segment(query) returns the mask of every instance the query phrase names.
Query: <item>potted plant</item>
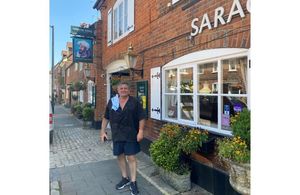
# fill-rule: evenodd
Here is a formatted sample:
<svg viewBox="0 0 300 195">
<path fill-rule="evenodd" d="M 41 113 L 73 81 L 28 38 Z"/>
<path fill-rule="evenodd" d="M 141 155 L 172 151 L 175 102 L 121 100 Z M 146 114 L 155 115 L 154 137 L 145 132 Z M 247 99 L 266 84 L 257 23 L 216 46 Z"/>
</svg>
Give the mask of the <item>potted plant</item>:
<svg viewBox="0 0 300 195">
<path fill-rule="evenodd" d="M 157 165 L 160 175 L 163 180 L 168 183 L 180 192 L 188 191 L 191 189 L 190 172 L 190 168 L 188 163 L 184 160 L 183 155 L 188 154 L 197 150 L 202 143 L 207 137 L 207 133 L 202 132 L 196 129 L 192 129 L 188 131 L 183 131 L 178 125 L 172 124 L 165 124 L 161 129 L 159 138 L 150 145 L 150 154 L 153 161 L 155 165 Z"/>
<path fill-rule="evenodd" d="M 86 106 L 83 109 L 82 113 L 83 117 L 83 126 L 86 127 L 90 127 L 92 123 L 92 121 L 94 117 L 94 109 L 90 108 L 92 107 Z"/>
<path fill-rule="evenodd" d="M 220 139 L 217 142 L 218 151 L 218 155 L 227 162 L 230 168 L 229 171 L 229 181 L 232 187 L 238 192 L 244 194 L 250 194 L 250 113 L 247 109 L 243 109 L 243 111 L 238 114 L 234 117 L 232 117 L 231 124 L 233 131 L 234 137 L 230 138 L 226 138 Z"/>
<path fill-rule="evenodd" d="M 75 111 L 75 116 L 76 114 L 77 118 L 81 119 L 83 117 L 82 114 L 82 107 L 80 103 L 78 105 L 77 103 L 74 107 Z"/>
</svg>

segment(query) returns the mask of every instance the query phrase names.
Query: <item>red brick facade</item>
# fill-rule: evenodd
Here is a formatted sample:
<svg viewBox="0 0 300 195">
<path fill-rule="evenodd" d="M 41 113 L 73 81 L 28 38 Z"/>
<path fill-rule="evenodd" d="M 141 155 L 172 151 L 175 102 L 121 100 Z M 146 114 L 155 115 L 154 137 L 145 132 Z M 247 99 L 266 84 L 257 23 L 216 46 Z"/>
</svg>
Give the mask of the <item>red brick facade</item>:
<svg viewBox="0 0 300 195">
<path fill-rule="evenodd" d="M 106 78 L 102 76 L 106 74 L 105 70 L 109 64 L 116 60 L 122 59 L 130 43 L 132 44 L 134 51 L 138 55 L 136 69 L 141 69 L 143 62 L 144 75 L 143 80 L 148 80 L 149 85 L 148 90 L 148 95 L 149 109 L 151 108 L 150 101 L 150 69 L 156 67 L 161 67 L 167 63 L 181 56 L 197 51 L 218 48 L 250 48 L 250 14 L 246 8 L 247 0 L 240 0 L 245 15 L 242 19 L 238 14 L 234 16 L 230 22 L 224 25 L 219 24 L 217 28 L 208 29 L 206 26 L 201 33 L 191 38 L 190 34 L 192 33 L 191 23 L 194 18 L 199 18 L 198 27 L 201 23 L 202 17 L 206 12 L 213 27 L 214 20 L 215 9 L 221 6 L 225 9 L 223 17 L 226 20 L 230 12 L 233 0 L 226 0 L 213 1 L 209 0 L 195 1 L 197 3 L 188 3 L 193 1 L 182 0 L 173 5 L 168 6 L 169 0 L 162 0 L 158 1 L 152 0 L 135 0 L 135 8 L 134 31 L 112 45 L 107 46 L 107 15 L 108 11 L 115 4 L 116 0 L 102 1 L 101 14 L 102 21 L 98 22 L 97 28 L 96 61 L 98 71 L 96 81 L 97 88 L 96 109 L 96 120 L 100 120 L 103 115 L 107 99 Z M 149 117 L 146 123 L 144 136 L 152 141 L 158 137 L 159 130 L 163 122 L 162 121 L 154 120 Z M 137 75 L 133 78 L 133 82 L 142 79 Z"/>
</svg>

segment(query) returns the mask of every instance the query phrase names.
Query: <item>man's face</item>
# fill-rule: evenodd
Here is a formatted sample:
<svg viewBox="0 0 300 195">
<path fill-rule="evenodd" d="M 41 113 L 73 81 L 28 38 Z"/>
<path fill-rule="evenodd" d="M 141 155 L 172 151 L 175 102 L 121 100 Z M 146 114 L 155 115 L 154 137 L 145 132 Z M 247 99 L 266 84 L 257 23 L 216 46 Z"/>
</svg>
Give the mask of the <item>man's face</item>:
<svg viewBox="0 0 300 195">
<path fill-rule="evenodd" d="M 118 95 L 119 93 L 120 97 L 127 97 L 129 94 L 129 89 L 127 85 L 125 84 L 121 84 L 123 85 L 119 85 L 117 91 L 118 89 Z"/>
</svg>

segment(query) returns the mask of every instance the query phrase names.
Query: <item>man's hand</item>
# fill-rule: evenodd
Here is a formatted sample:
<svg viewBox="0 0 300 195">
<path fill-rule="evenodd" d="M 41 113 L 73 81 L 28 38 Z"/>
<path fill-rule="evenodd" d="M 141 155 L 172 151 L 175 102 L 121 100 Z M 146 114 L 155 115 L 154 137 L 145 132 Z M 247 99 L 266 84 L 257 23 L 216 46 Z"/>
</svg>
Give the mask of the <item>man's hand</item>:
<svg viewBox="0 0 300 195">
<path fill-rule="evenodd" d="M 139 130 L 138 134 L 137 135 L 137 141 L 140 142 L 143 138 L 143 131 Z"/>
<path fill-rule="evenodd" d="M 101 130 L 100 133 L 100 139 L 102 143 L 103 141 L 104 143 L 105 139 L 107 139 L 107 134 L 105 133 L 106 132 Z"/>
</svg>

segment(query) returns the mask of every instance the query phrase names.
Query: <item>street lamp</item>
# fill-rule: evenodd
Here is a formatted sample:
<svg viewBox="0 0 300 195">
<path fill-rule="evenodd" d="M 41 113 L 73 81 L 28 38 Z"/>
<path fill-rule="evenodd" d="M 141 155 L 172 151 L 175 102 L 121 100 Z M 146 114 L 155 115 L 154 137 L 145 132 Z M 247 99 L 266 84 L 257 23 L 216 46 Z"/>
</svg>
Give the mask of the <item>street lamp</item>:
<svg viewBox="0 0 300 195">
<path fill-rule="evenodd" d="M 129 45 L 128 50 L 126 54 L 124 55 L 124 59 L 130 70 L 133 74 L 135 73 L 137 74 L 138 72 L 143 79 L 143 69 L 135 69 L 135 68 L 137 61 L 137 57 L 138 55 L 133 53 L 133 48 L 131 43 L 130 46 Z"/>
</svg>

